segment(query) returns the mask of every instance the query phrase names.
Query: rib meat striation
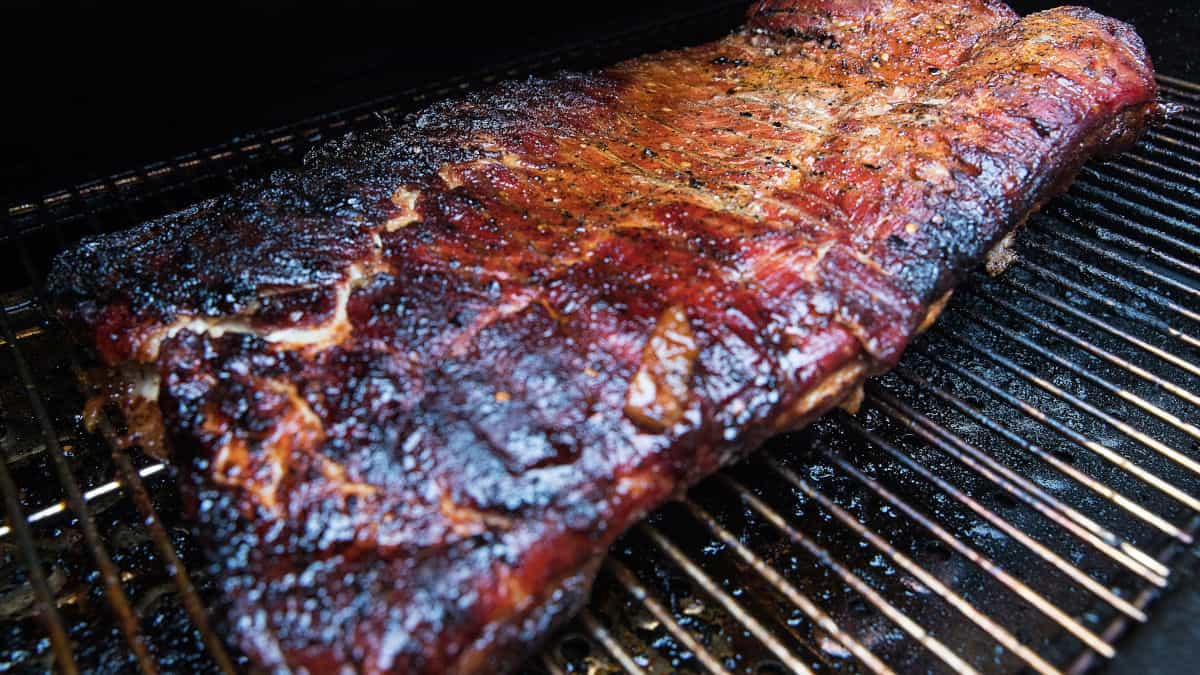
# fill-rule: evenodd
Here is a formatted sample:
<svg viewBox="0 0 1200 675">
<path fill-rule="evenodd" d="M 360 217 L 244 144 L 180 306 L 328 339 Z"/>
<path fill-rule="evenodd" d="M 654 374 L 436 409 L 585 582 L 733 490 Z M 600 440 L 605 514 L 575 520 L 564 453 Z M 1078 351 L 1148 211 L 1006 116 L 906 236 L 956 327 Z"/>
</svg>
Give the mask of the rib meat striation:
<svg viewBox="0 0 1200 675">
<path fill-rule="evenodd" d="M 613 539 L 649 510 L 782 430 L 797 428 L 841 401 L 867 376 L 892 366 L 940 299 L 999 241 L 1072 179 L 1084 160 L 1132 143 L 1156 111 L 1152 66 L 1131 28 L 1081 8 L 1061 8 L 1021 18 L 992 0 L 764 0 L 751 7 L 745 28 L 714 43 L 637 58 L 599 71 L 514 82 L 427 108 L 399 126 L 339 140 L 312 151 L 297 171 L 285 171 L 130 230 L 87 240 L 58 258 L 48 285 L 62 316 L 108 365 L 138 382 L 129 397 L 156 401 L 169 450 L 182 475 L 185 502 L 218 575 L 226 634 L 264 670 L 491 673 L 514 665 L 583 603 L 598 562 Z"/>
</svg>

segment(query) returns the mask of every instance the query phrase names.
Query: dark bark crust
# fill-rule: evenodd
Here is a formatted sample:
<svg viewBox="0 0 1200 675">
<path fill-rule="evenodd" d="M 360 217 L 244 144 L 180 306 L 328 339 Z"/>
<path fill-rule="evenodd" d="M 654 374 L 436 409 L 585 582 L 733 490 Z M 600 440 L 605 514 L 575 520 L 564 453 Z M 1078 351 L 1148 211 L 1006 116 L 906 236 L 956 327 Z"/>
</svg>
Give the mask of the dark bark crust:
<svg viewBox="0 0 1200 675">
<path fill-rule="evenodd" d="M 144 362 L 159 375 L 158 405 L 194 520 L 220 575 L 226 633 L 262 668 L 378 672 L 490 672 L 513 662 L 582 603 L 598 557 L 621 531 L 663 500 L 755 447 L 768 434 L 805 423 L 843 399 L 866 375 L 892 366 L 933 305 L 997 242 L 1071 179 L 1085 160 L 1136 140 L 1155 108 L 1152 69 L 1141 43 L 1128 27 L 1081 8 L 1060 8 L 1021 19 L 990 0 L 765 0 L 752 7 L 746 28 L 722 41 L 632 60 L 601 71 L 513 82 L 417 113 L 403 126 L 340 140 L 310 153 L 303 166 L 130 230 L 86 241 L 57 260 L 49 284 L 62 316 L 110 365 Z"/>
</svg>

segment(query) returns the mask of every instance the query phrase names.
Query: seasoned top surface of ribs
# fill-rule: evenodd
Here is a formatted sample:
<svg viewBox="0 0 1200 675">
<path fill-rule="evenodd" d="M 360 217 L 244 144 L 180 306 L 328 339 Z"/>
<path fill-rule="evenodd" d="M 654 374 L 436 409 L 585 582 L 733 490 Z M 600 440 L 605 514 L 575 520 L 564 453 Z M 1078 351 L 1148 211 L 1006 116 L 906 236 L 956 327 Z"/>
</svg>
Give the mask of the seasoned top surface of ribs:
<svg viewBox="0 0 1200 675">
<path fill-rule="evenodd" d="M 775 433 L 805 423 L 835 404 L 866 375 L 892 366 L 936 301 L 999 240 L 1071 179 L 1084 160 L 1132 142 L 1155 109 L 1151 63 L 1131 28 L 1081 8 L 1060 8 L 1023 18 L 988 0 L 766 0 L 752 6 L 744 29 L 715 43 L 638 58 L 595 72 L 513 82 L 430 107 L 400 126 L 332 142 L 308 154 L 303 165 L 127 231 L 88 240 L 58 258 L 49 285 L 63 317 L 109 365 L 136 364 L 158 376 L 157 400 L 189 507 L 219 577 L 226 634 L 262 668 L 332 672 L 346 665 L 365 672 L 491 672 L 510 666 L 579 605 L 605 547 L 636 518 Z"/>
</svg>

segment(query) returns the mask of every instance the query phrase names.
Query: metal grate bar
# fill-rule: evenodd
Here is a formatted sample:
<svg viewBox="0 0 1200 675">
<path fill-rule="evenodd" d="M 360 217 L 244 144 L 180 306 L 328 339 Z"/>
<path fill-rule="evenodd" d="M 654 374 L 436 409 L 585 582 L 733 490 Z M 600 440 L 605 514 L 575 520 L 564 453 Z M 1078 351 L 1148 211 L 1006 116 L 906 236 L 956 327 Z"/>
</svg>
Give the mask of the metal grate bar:
<svg viewBox="0 0 1200 675">
<path fill-rule="evenodd" d="M 883 537 L 866 526 L 812 484 L 777 462 L 769 460 L 768 465 L 787 481 L 813 500 L 835 519 L 911 575 L 955 609 L 965 618 L 978 626 L 1000 644 L 1020 658 L 1037 672 L 1045 674 L 1058 673 L 1056 669 L 1030 648 L 1023 644 L 1006 628 L 998 624 L 986 614 L 978 610 L 957 592 L 953 590 L 906 555 L 895 548 Z"/>
<path fill-rule="evenodd" d="M 1197 110 L 1197 106 L 1190 103 L 1179 101 L 1174 102 L 1183 109 L 1176 114 L 1171 116 L 1170 119 L 1173 122 L 1178 123 L 1182 126 L 1187 125 L 1200 125 L 1200 117 L 1192 113 Z"/>
<path fill-rule="evenodd" d="M 1040 220 L 1044 222 L 1052 222 L 1061 226 L 1085 231 L 1089 230 L 1102 236 L 1105 241 L 1115 243 L 1127 249 L 1140 252 L 1184 273 L 1200 277 L 1200 266 L 1183 260 L 1151 246 L 1146 243 L 1126 236 L 1094 222 L 1082 222 L 1063 213 L 1060 218 L 1046 214 Z M 1102 246 L 1097 250 L 1104 250 Z"/>
<path fill-rule="evenodd" d="M 880 551 L 899 567 L 910 574 L 940 597 L 969 621 L 980 627 L 1006 649 L 1014 653 L 1039 673 L 1051 674 L 1059 671 L 1015 637 L 1013 633 L 976 608 L 957 592 L 898 550 L 879 534 L 864 525 L 815 486 L 776 462 L 768 462 L 784 478 L 817 503 L 843 525 Z"/>
<path fill-rule="evenodd" d="M 1151 129 L 1147 131 L 1147 138 L 1152 140 L 1161 141 L 1187 152 L 1191 153 L 1200 152 L 1200 145 L 1193 144 L 1163 133 L 1156 129 Z"/>
<path fill-rule="evenodd" d="M 1151 146 L 1150 148 L 1137 148 L 1128 152 L 1123 156 L 1123 160 L 1110 162 L 1109 166 L 1120 171 L 1126 171 L 1127 167 L 1124 161 L 1132 161 L 1159 172 L 1165 173 L 1185 182 L 1192 183 L 1200 182 L 1200 178 L 1193 174 L 1144 156 L 1147 150 L 1170 157 L 1173 161 L 1196 168 L 1200 168 L 1200 161 L 1164 149 Z M 1141 175 L 1152 176 L 1154 181 L 1159 178 L 1149 172 L 1133 171 L 1126 172 Z"/>
<path fill-rule="evenodd" d="M 64 512 L 68 510 L 67 501 L 60 501 L 29 514 L 23 519 L 26 523 L 33 524 Z M 119 477 L 84 492 L 83 497 L 86 502 L 90 502 L 99 497 L 121 489 L 125 486 Z M 148 465 L 139 470 L 139 475 L 144 478 L 158 474 L 166 470 L 166 465 L 162 463 Z M 13 529 L 8 525 L 0 526 L 0 540 L 13 533 Z"/>
<path fill-rule="evenodd" d="M 1200 208 L 1191 198 L 1192 187 L 1186 186 L 1173 187 L 1159 176 L 1147 175 L 1144 179 L 1135 181 L 1115 173 L 1123 166 L 1122 162 L 1112 161 L 1104 165 L 1083 168 L 1080 174 L 1082 179 L 1075 183 L 1079 191 L 1098 204 L 1106 203 L 1111 207 L 1135 212 L 1139 219 L 1144 219 L 1151 227 L 1142 226 L 1146 232 L 1174 231 L 1185 236 L 1197 234 L 1200 230 L 1191 220 L 1177 217 L 1165 212 L 1173 211 L 1190 218 L 1200 213 Z M 1143 147 L 1156 148 L 1160 146 L 1149 144 Z M 1143 181 L 1150 182 L 1153 187 L 1145 185 Z"/>
<path fill-rule="evenodd" d="M 1200 289 L 1191 284 L 1155 270 L 1138 261 L 1131 259 L 1114 246 L 1103 247 L 1079 237 L 1063 229 L 1056 229 L 1049 232 L 1038 232 L 1023 240 L 1023 244 L 1039 251 L 1046 255 L 1052 255 L 1055 251 L 1055 244 L 1059 245 L 1063 242 L 1069 242 L 1093 255 L 1095 259 L 1108 260 L 1120 267 L 1151 278 L 1158 283 L 1167 285 L 1181 292 L 1200 297 Z M 1127 246 L 1137 247 L 1137 242 L 1117 236 L 1106 242 Z M 1165 261 L 1169 263 L 1175 263 L 1186 270 L 1193 266 L 1164 255 Z M 1050 216 L 1041 220 L 1062 224 L 1066 223 Z M 1045 241 L 1053 237 L 1058 241 Z"/>
<path fill-rule="evenodd" d="M 1176 397 L 1200 408 L 1200 396 L 1168 379 L 1163 378 L 1148 371 L 1113 353 L 1095 345 L 1083 338 L 1062 329 L 1050 322 L 1028 315 L 1021 309 L 991 292 L 984 294 L 975 291 L 974 295 L 988 302 L 993 302 L 1007 308 L 1014 314 L 1044 330 L 1054 333 L 1077 347 L 1117 366 L 1141 379 L 1167 391 Z M 1100 320 L 1035 290 L 1018 280 L 1004 279 L 1002 283 L 1066 314 L 1090 324 L 1165 362 L 1188 371 L 1195 375 L 1200 375 L 1200 367 L 1149 344 L 1111 326 Z"/>
<path fill-rule="evenodd" d="M 973 673 L 978 672 L 918 623 L 896 607 L 881 594 L 840 563 L 826 550 L 806 535 L 790 525 L 784 517 L 756 496 L 735 479 L 725 474 L 717 474 L 717 481 L 725 486 L 756 513 L 838 576 L 844 583 L 862 596 L 876 609 L 954 671 L 960 673 Z"/>
<path fill-rule="evenodd" d="M 1086 180 L 1077 183 L 1078 191 L 1093 201 L 1069 192 L 1061 198 L 1059 209 L 1068 210 L 1072 206 L 1086 211 L 1128 231 L 1132 231 L 1185 251 L 1193 253 L 1200 251 L 1196 246 L 1164 231 L 1170 230 L 1183 236 L 1195 237 L 1200 234 L 1191 224 L 1184 220 L 1165 214 L 1158 210 L 1101 188 L 1092 185 Z M 1149 226 L 1112 211 L 1104 203 L 1135 213 L 1140 218 L 1155 225 Z M 1160 202 L 1166 203 L 1165 196 Z"/>
<path fill-rule="evenodd" d="M 17 340 L 22 340 L 31 337 L 39 336 L 44 331 L 39 327 L 29 327 L 16 331 L 15 335 Z M 0 337 L 0 348 L 7 344 L 8 344 L 7 339 Z"/>
<path fill-rule="evenodd" d="M 900 450 L 877 435 L 867 430 L 853 418 L 844 418 L 855 433 L 883 450 L 922 477 L 936 483 L 945 492 L 953 495 L 970 506 L 978 513 L 986 511 L 983 507 L 934 474 Z M 822 453 L 840 467 L 864 481 L 875 481 L 856 469 L 836 453 L 826 449 Z M 1145 606 L 1145 597 L 1139 602 L 1135 602 L 1128 611 L 1123 612 L 1121 616 L 1137 619 L 1145 616 L 1141 608 Z M 1040 548 L 1040 545 L 1027 538 L 1020 530 L 1013 528 L 1005 531 L 1028 546 Z M 1117 633 L 1110 629 L 1105 632 L 1101 640 L 1107 644 L 1111 643 Z M 1008 526 L 1007 521 L 999 519 L 993 522 Z M 1103 656 L 1104 652 L 1085 652 L 1089 654 L 1099 653 Z M 1129 619 L 1122 619 L 1121 626 Z"/>
<path fill-rule="evenodd" d="M 1051 565 L 1112 607 L 1136 621 L 1146 621 L 1146 614 L 1076 567 L 1067 562 L 1063 557 L 1032 538 L 1025 538 L 1022 542 Z M 912 381 L 933 392 L 945 400 L 951 401 L 962 410 L 971 410 L 967 406 L 940 388 L 935 387 L 905 369 Z M 909 514 L 925 527 L 935 532 L 940 539 L 950 535 L 940 526 L 916 513 Z M 864 476 L 858 476 L 860 472 L 853 470 L 861 483 L 870 481 L 869 488 L 881 495 L 888 491 L 874 479 Z M 992 429 L 1000 429 L 1002 427 L 976 411 L 972 411 L 972 417 Z M 1008 435 L 1016 436 L 1006 429 L 1006 433 L 1002 435 L 1022 447 L 1031 445 L 1026 441 L 1015 442 Z M 910 512 L 911 508 L 897 499 L 891 501 L 897 507 Z M 951 548 L 967 545 L 956 540 Z M 835 462 L 845 462 L 840 458 L 836 458 Z"/>
<path fill-rule="evenodd" d="M 146 673 L 157 673 L 157 668 L 141 638 L 139 622 L 130 605 L 119 578 L 119 571 L 110 556 L 87 506 L 69 463 L 60 445 L 52 423 L 32 374 L 13 333 L 6 309 L 0 307 L 0 331 L 8 340 L 9 351 L 41 429 L 60 482 L 67 493 L 67 503 L 78 518 L 89 548 L 100 570 L 109 604 L 117 618 L 119 626 L 141 669 Z"/>
<path fill-rule="evenodd" d="M 566 675 L 566 671 L 555 662 L 549 654 L 548 652 L 543 652 L 540 659 L 543 667 L 552 675 Z"/>
<path fill-rule="evenodd" d="M 1200 85 L 1190 81 L 1159 73 L 1154 74 L 1159 87 L 1174 92 L 1178 92 L 1183 95 L 1194 96 L 1200 101 Z"/>
<path fill-rule="evenodd" d="M 1108 414 L 1065 390 L 1023 368 L 1008 358 L 980 345 L 973 344 L 956 335 L 946 334 L 949 339 L 969 349 L 973 349 L 993 362 L 1010 371 L 1023 380 L 1116 429 L 1145 447 L 1169 459 L 1181 467 L 1200 476 L 1200 464 L 1177 450 L 1172 448 Z"/>
<path fill-rule="evenodd" d="M 3 497 L 6 516 L 15 535 L 20 556 L 29 576 L 29 580 L 36 598 L 37 615 L 47 632 L 55 658 L 57 669 L 68 675 L 75 675 L 79 672 L 73 656 L 73 649 L 51 591 L 31 534 L 29 525 L 23 516 L 18 498 L 18 490 L 5 462 L 0 462 L 0 493 Z"/>
<path fill-rule="evenodd" d="M 966 311 L 963 316 L 1033 351 L 1043 358 L 1065 368 L 1123 400 L 1190 436 L 1200 441 L 1200 429 L 1125 389 L 1114 384 L 1043 346 L 1039 346 L 1023 335 L 973 311 Z"/>
<path fill-rule="evenodd" d="M 1056 468 L 1059 472 L 1069 476 L 1092 492 L 1107 499 L 1141 520 L 1165 533 L 1186 543 L 1191 543 L 1191 536 L 1174 525 L 1121 493 L 1084 473 L 1016 433 L 1006 426 L 992 419 L 953 394 L 932 384 L 924 378 L 901 365 L 894 369 L 897 375 L 912 384 L 929 391 L 939 398 L 976 422 L 1001 436 L 1014 445 Z M 1184 503 L 1200 506 L 1200 501 L 1183 494 Z M 1102 587 L 1096 587 L 1097 592 L 1107 591 Z"/>
<path fill-rule="evenodd" d="M 1052 249 L 1042 249 L 1040 252 L 1049 257 L 1117 287 L 1123 291 L 1169 311 L 1174 314 L 1200 324 L 1200 313 L 1182 305 L 1157 292 L 1136 284 L 1118 275 L 1058 250 Z M 1025 258 L 1024 253 L 1019 253 L 1020 257 Z"/>
<path fill-rule="evenodd" d="M 223 644 L 211 627 L 203 602 L 196 591 L 185 566 L 180 559 L 164 528 L 139 472 L 133 465 L 127 448 L 119 440 L 106 411 L 96 416 L 98 428 L 117 466 L 122 486 L 128 489 L 156 548 L 163 558 L 166 569 L 173 578 L 182 604 L 189 618 L 200 634 L 204 644 L 220 671 L 230 675 L 236 671 L 233 662 Z M 77 354 L 81 347 L 74 344 L 74 348 L 66 350 L 71 368 L 81 391 L 88 391 L 89 384 Z M 44 289 L 43 282 L 26 253 L 22 258 L 25 262 L 32 289 Z M 95 233 L 102 230 L 93 211 L 85 207 L 85 218 Z M 44 297 L 38 305 L 47 323 L 57 321 L 46 309 L 48 305 Z M 61 230 L 56 222 L 53 229 L 59 240 L 63 239 Z M 131 207 L 117 194 L 127 210 Z M 18 242 L 24 254 L 23 243 Z"/>
<path fill-rule="evenodd" d="M 1164 190 L 1178 194 L 1186 194 L 1192 187 L 1186 184 L 1198 182 L 1196 176 L 1175 168 L 1142 157 L 1136 154 L 1130 154 L 1119 159 L 1111 161 L 1105 164 L 1103 168 L 1107 171 L 1115 171 L 1133 179 L 1154 185 L 1156 190 Z M 1174 177 L 1169 179 L 1146 170 L 1129 165 L 1130 160 Z M 1183 203 L 1172 200 L 1171 205 L 1187 211 L 1197 210 Z M 1094 169 L 1088 172 L 1094 174 L 1102 174 Z M 1184 180 L 1183 184 L 1174 179 Z"/>
<path fill-rule="evenodd" d="M 200 634 L 203 642 L 221 672 L 231 674 L 236 670 L 225 648 L 209 624 L 204 604 L 191 581 L 186 567 L 180 559 L 164 528 L 141 477 L 142 473 L 134 467 L 128 451 L 118 439 L 106 412 L 96 416 L 97 427 L 110 451 L 110 455 L 117 466 L 120 479 L 115 485 L 129 490 L 136 507 L 142 515 L 142 521 L 174 582 L 184 609 Z M 41 290 L 45 286 L 21 240 L 17 243 L 31 288 Z M 89 385 L 76 351 L 79 346 L 66 350 L 70 366 L 81 391 L 88 391 Z M 47 305 L 45 298 L 39 298 L 40 302 L 35 303 L 44 320 L 49 323 L 57 321 L 46 309 Z M 93 212 L 85 206 L 85 219 L 95 233 L 102 230 Z M 64 239 L 59 224 L 55 222 L 52 229 L 60 244 Z M 116 194 L 126 209 L 131 211 L 127 203 Z M 159 470 L 166 467 L 162 464 L 157 464 Z M 146 669 L 143 663 L 143 672 L 153 672 Z M 89 499 L 85 495 L 83 504 Z"/>
<path fill-rule="evenodd" d="M 235 672 L 235 667 L 224 646 L 210 626 L 204 604 L 197 593 L 188 573 L 169 538 L 138 471 L 133 466 L 128 453 L 117 439 L 109 419 L 103 415 L 98 418 L 98 426 L 118 466 L 123 485 L 132 495 L 135 505 L 143 517 L 143 522 L 174 581 L 185 611 L 199 632 L 206 647 L 222 673 L 231 674 Z M 81 369 L 72 353 L 73 367 L 82 388 L 86 386 Z"/>
<path fill-rule="evenodd" d="M 1024 312 L 1004 299 L 991 295 L 983 299 L 1007 309 L 1019 318 L 1053 334 L 1151 384 L 1164 390 L 1196 407 L 1200 407 L 1200 397 L 1169 380 L 1160 377 L 1110 352 L 1051 323 Z M 1124 397 L 1128 392 L 1104 381 L 1102 387 Z M 1066 366 L 1071 369 L 1079 366 Z M 1098 385 L 1103 381 L 1098 379 Z M 1046 350 L 1047 355 L 1052 353 Z"/>
<path fill-rule="evenodd" d="M 952 434 L 874 383 L 868 383 L 867 395 L 891 417 L 934 447 L 977 473 L 1016 499 L 1024 503 L 1095 550 L 1157 586 L 1165 586 L 1169 570 L 1140 549 L 1071 507 L 1061 502 L 1027 479 L 1017 474 L 972 445 Z M 850 428 L 868 434 L 873 442 L 878 438 L 861 427 L 857 421 L 845 419 Z"/>
<path fill-rule="evenodd" d="M 1159 134 L 1156 138 L 1181 148 L 1191 148 L 1195 147 L 1194 139 L 1189 139 L 1185 141 L 1177 135 L 1172 136 L 1168 133 L 1158 131 Z M 1156 127 L 1156 130 L 1166 130 L 1177 129 L 1174 125 L 1163 125 Z M 1190 136 L 1187 132 L 1182 136 Z"/>
<path fill-rule="evenodd" d="M 724 590 L 695 563 L 671 542 L 653 525 L 642 523 L 635 529 L 648 539 L 671 560 L 674 565 L 682 570 L 710 596 L 741 622 L 743 626 L 792 672 L 812 675 L 811 671 L 800 658 L 783 645 L 773 633 L 765 628 L 754 615 L 746 611 L 733 596 Z"/>
<path fill-rule="evenodd" d="M 1000 565 L 976 549 L 966 544 L 875 480 L 860 471 L 837 454 L 824 450 L 824 456 L 864 486 L 909 517 L 953 550 L 999 581 L 1005 587 L 1086 644 L 1108 658 L 1116 655 L 1111 645 L 1072 618 L 1049 600 L 1009 573 Z M 1145 615 L 1130 606 L 1121 610 L 1131 616 L 1145 620 Z"/>
<path fill-rule="evenodd" d="M 890 673 L 894 672 L 860 643 L 841 629 L 830 616 L 821 610 L 810 600 L 722 526 L 706 511 L 692 500 L 685 497 L 682 502 L 694 518 L 700 522 L 722 542 L 733 550 L 755 571 L 794 605 L 799 608 L 843 647 L 861 661 L 872 671 L 878 673 Z"/>
<path fill-rule="evenodd" d="M 943 369 L 968 380 L 995 398 L 1018 410 L 1080 447 L 1088 450 L 1111 464 L 1175 500 L 1194 510 L 1200 510 L 1200 500 L 1183 491 L 1173 484 L 1146 470 L 1102 444 L 1088 438 L 1056 418 L 1010 394 L 982 377 L 955 363 L 926 351 L 918 351 L 925 357 Z"/>
<path fill-rule="evenodd" d="M 1152 162 L 1145 155 L 1150 154 L 1167 159 L 1174 163 L 1183 165 L 1193 169 L 1200 168 L 1200 160 L 1170 148 L 1159 145 L 1149 144 L 1143 144 L 1128 152 L 1131 159 L 1144 163 Z M 1197 180 L 1193 174 L 1183 172 L 1182 176 L 1191 176 L 1193 180 Z M 1154 166 L 1160 166 L 1156 162 Z"/>
<path fill-rule="evenodd" d="M 1160 125 L 1160 128 L 1170 130 L 1178 135 L 1191 140 L 1200 140 L 1200 131 L 1198 131 L 1178 123 L 1173 119 L 1169 119 Z"/>
<path fill-rule="evenodd" d="M 1066 289 L 1088 297 L 1102 304 L 1115 313 L 1153 328 L 1167 336 L 1174 338 L 1191 346 L 1200 348 L 1200 338 L 1195 337 L 1157 317 L 1118 301 L 1092 288 L 1069 279 L 1027 258 L 1019 258 L 1018 262 L 1021 267 Z"/>
<path fill-rule="evenodd" d="M 1046 560 L 1053 561 L 1057 556 L 1014 526 L 930 471 L 894 446 L 863 427 L 855 419 L 843 416 L 851 430 L 869 442 L 880 448 L 918 475 L 937 486 L 943 493 L 948 494 Z M 795 474 L 772 460 L 768 463 L 795 485 L 807 484 Z M 850 465 L 828 449 L 823 449 L 823 454 L 832 459 L 841 467 Z M 982 618 L 987 619 L 975 611 L 973 621 Z M 812 496 L 810 488 L 804 492 Z M 855 471 L 852 475 L 862 473 Z"/>
<path fill-rule="evenodd" d="M 1170 120 L 1180 126 L 1194 127 L 1200 124 L 1200 116 L 1195 114 L 1198 110 L 1197 106 L 1190 103 L 1186 103 L 1179 101 L 1174 102 L 1182 107 L 1182 111 L 1178 114 L 1171 116 Z"/>
<path fill-rule="evenodd" d="M 636 577 L 627 567 L 611 556 L 604 561 L 604 569 L 615 578 L 628 594 L 637 600 L 658 621 L 664 625 L 672 636 L 687 648 L 708 671 L 720 675 L 730 675 L 728 670 L 688 631 L 682 627 L 669 610 L 665 607 L 638 581 Z"/>
<path fill-rule="evenodd" d="M 1099 329 L 1135 347 L 1191 374 L 1200 377 L 1200 367 L 1143 340 L 1102 320 L 1044 293 L 1009 275 L 999 278 L 1000 282 L 1018 290 L 1063 313 Z"/>
<path fill-rule="evenodd" d="M 594 640 L 602 645 L 605 649 L 627 673 L 635 675 L 646 675 L 645 670 L 640 667 L 618 641 L 613 638 L 589 609 L 585 608 L 580 613 L 579 619 L 586 628 Z"/>
</svg>

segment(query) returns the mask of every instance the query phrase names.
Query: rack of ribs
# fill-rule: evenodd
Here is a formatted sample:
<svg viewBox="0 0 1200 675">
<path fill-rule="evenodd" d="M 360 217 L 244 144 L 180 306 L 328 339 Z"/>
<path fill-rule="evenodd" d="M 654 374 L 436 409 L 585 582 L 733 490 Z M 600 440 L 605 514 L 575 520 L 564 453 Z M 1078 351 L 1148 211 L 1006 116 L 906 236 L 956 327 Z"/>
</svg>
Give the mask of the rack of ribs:
<svg viewBox="0 0 1200 675">
<path fill-rule="evenodd" d="M 127 404 L 151 408 L 180 477 L 186 510 L 219 576 L 218 614 L 231 640 L 265 671 L 473 673 L 510 669 L 581 605 L 607 545 L 644 514 L 775 434 L 805 424 L 853 395 L 866 377 L 890 368 L 958 281 L 1046 200 L 1064 189 L 1087 159 L 1128 146 L 1157 114 L 1152 65 L 1131 28 L 1082 8 L 1060 8 L 1021 18 L 993 0 L 766 0 L 751 6 L 743 29 L 712 43 L 633 59 L 601 70 L 516 81 L 429 107 L 395 126 L 338 139 L 310 152 L 301 165 L 129 230 L 88 239 L 57 258 L 47 286 L 62 319 L 127 385 Z"/>
</svg>

